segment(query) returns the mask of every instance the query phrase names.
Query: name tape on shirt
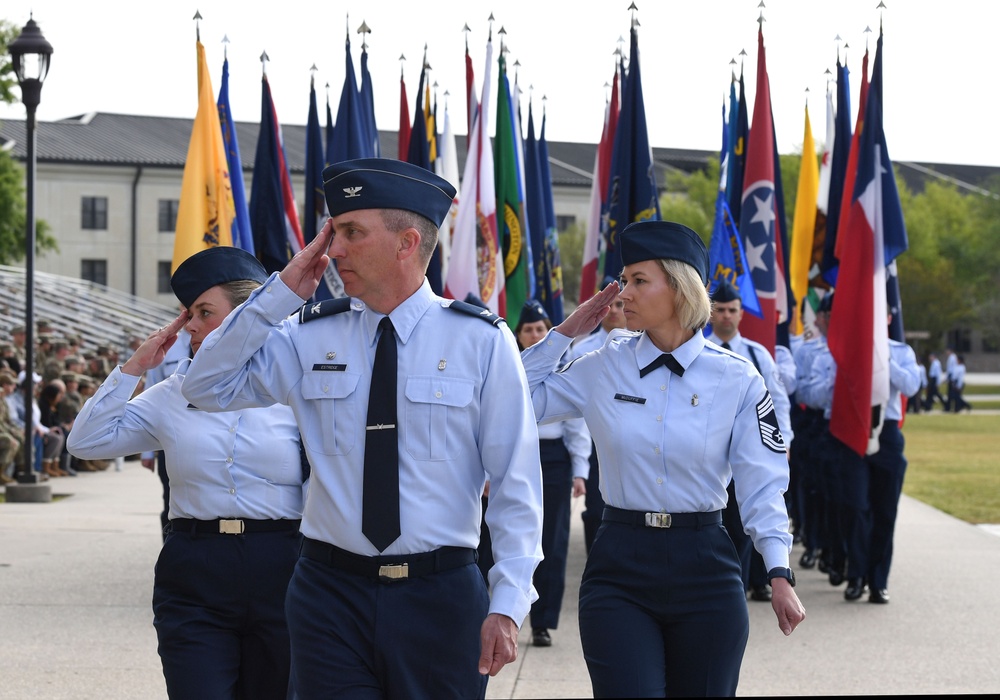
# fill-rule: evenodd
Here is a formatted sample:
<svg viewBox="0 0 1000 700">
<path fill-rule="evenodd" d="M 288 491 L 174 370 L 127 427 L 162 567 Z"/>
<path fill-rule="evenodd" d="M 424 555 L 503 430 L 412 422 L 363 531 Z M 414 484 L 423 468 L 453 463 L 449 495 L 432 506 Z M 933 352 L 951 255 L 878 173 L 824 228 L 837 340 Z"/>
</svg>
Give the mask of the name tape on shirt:
<svg viewBox="0 0 1000 700">
<path fill-rule="evenodd" d="M 615 400 L 639 404 L 645 404 L 646 400 L 645 398 L 628 395 L 620 393 L 616 393 L 614 397 Z"/>
</svg>

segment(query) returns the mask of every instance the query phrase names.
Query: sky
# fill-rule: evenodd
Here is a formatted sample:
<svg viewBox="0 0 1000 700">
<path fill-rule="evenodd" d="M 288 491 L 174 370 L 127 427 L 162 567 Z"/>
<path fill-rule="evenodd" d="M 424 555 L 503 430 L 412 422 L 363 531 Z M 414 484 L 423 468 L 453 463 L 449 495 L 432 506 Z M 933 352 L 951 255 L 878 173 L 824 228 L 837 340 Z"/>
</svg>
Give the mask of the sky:
<svg viewBox="0 0 1000 700">
<path fill-rule="evenodd" d="M 55 49 L 37 115 L 40 121 L 52 121 L 92 111 L 193 118 L 197 111 L 196 26 L 206 51 L 214 92 L 218 93 L 225 49 L 229 59 L 231 108 L 236 121 L 260 122 L 262 51 L 279 121 L 305 125 L 312 65 L 321 106 L 327 94 L 335 114 L 345 75 L 345 38 L 350 38 L 355 71 L 359 71 L 362 38 L 367 41 L 378 128 L 395 131 L 399 124 L 401 66 L 412 115 L 425 45 L 431 81 L 437 83 L 439 122 L 447 105 L 454 133 L 466 134 L 464 51 L 467 43 L 481 92 L 491 13 L 494 53 L 491 110 L 496 108 L 496 64 L 503 27 L 511 78 L 516 73 L 526 123 L 529 101 L 537 121 L 545 108 L 548 141 L 598 142 L 618 46 L 627 51 L 631 17 L 637 17 L 642 84 L 650 143 L 657 148 L 720 149 L 723 111 L 733 70 L 744 69 L 750 115 L 755 97 L 758 19 L 761 13 L 778 149 L 783 154 L 800 153 L 807 104 L 815 141 L 823 143 L 826 131 L 825 97 L 839 54 L 851 72 L 852 125 L 856 116 L 863 53 L 867 44 L 873 61 L 880 23 L 884 30 L 884 124 L 892 160 L 1000 166 L 1000 141 L 994 137 L 1000 97 L 985 79 L 995 62 L 995 28 L 1000 11 L 988 0 L 886 0 L 887 8 L 877 10 L 878 0 L 636 0 L 637 12 L 626 1 L 589 3 L 589 8 L 539 0 L 462 1 L 360 0 L 351 3 L 292 0 L 266 4 L 218 0 L 196 0 L 190 5 L 111 0 L 16 0 L 4 3 L 0 17 L 20 27 L 32 16 Z M 24 107 L 0 104 L 0 119 L 24 119 Z M 356 33 L 363 21 L 372 32 Z"/>
</svg>

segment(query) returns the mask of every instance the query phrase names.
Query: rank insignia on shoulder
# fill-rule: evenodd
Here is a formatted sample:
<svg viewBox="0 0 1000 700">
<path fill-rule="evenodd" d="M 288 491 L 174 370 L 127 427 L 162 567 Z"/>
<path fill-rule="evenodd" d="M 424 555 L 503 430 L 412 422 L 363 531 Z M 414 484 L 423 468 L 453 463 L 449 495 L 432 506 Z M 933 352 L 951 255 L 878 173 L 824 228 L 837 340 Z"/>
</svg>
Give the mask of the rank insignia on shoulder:
<svg viewBox="0 0 1000 700">
<path fill-rule="evenodd" d="M 504 322 L 503 318 L 493 313 L 489 310 L 463 301 L 454 300 L 445 308 L 456 310 L 472 316 L 477 317 L 488 322 L 492 325 L 498 327 Z"/>
<path fill-rule="evenodd" d="M 330 299 L 319 302 L 309 302 L 300 307 L 298 314 L 298 319 L 300 323 L 305 323 L 320 318 L 345 312 L 349 310 L 351 306 L 351 299 L 345 298 Z"/>
</svg>

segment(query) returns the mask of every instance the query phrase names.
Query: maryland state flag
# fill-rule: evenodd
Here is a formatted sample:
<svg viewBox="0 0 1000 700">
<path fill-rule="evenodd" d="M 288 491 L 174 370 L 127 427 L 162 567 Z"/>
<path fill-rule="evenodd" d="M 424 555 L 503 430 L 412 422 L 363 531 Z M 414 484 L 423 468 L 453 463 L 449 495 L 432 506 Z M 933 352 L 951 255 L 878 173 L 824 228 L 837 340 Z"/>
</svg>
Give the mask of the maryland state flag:
<svg viewBox="0 0 1000 700">
<path fill-rule="evenodd" d="M 226 148 L 203 45 L 197 40 L 198 105 L 184 170 L 176 226 L 172 271 L 191 255 L 211 247 L 232 245 L 231 234 L 235 212 Z"/>
</svg>

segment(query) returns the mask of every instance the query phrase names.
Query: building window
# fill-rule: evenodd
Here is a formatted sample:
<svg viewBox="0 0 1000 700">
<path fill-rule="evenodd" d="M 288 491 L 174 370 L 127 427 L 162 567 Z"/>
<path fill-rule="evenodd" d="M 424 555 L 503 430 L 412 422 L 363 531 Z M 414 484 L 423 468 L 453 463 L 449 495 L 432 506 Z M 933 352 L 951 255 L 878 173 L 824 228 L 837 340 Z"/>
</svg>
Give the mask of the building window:
<svg viewBox="0 0 1000 700">
<path fill-rule="evenodd" d="M 982 352 L 990 354 L 1000 354 L 1000 342 L 995 338 L 983 338 L 982 343 Z"/>
<path fill-rule="evenodd" d="M 158 200 L 158 231 L 161 233 L 174 233 L 176 229 L 176 224 L 179 205 L 179 200 Z"/>
<path fill-rule="evenodd" d="M 83 259 L 81 262 L 81 279 L 105 286 L 107 285 L 107 260 Z"/>
<path fill-rule="evenodd" d="M 948 347 L 950 347 L 957 353 L 962 354 L 971 352 L 972 348 L 971 333 L 971 329 L 958 329 L 948 332 L 947 337 Z"/>
<path fill-rule="evenodd" d="M 86 230 L 107 230 L 107 197 L 82 197 L 82 214 L 81 227 Z"/>
<path fill-rule="evenodd" d="M 171 261 L 158 261 L 157 290 L 157 294 L 172 294 L 172 289 L 170 285 L 171 273 Z"/>
<path fill-rule="evenodd" d="M 576 222 L 576 217 L 571 215 L 556 215 L 556 225 L 557 231 L 562 232 L 573 226 Z"/>
</svg>

